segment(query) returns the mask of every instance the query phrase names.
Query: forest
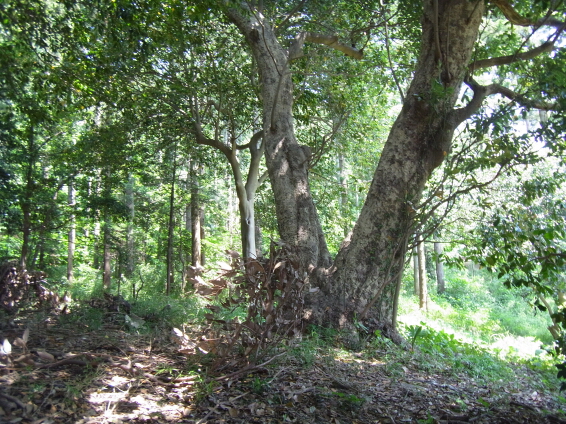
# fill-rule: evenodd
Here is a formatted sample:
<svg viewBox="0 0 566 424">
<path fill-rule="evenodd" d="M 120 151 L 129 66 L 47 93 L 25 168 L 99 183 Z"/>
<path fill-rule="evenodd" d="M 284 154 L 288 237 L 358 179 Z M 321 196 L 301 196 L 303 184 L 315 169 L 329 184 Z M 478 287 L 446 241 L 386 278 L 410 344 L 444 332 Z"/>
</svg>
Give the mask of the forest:
<svg viewBox="0 0 566 424">
<path fill-rule="evenodd" d="M 566 207 L 566 6 L 563 0 L 161 0 L 5 0 L 0 7 L 0 422 L 21 423 L 400 423 L 566 423 Z"/>
</svg>

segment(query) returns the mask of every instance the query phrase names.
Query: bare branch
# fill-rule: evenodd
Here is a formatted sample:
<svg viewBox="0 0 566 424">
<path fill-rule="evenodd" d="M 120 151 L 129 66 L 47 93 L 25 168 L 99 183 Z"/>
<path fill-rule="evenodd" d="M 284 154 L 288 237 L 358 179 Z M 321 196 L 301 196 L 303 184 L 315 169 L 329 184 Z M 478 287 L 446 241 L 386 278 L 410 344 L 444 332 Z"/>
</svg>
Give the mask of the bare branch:
<svg viewBox="0 0 566 424">
<path fill-rule="evenodd" d="M 303 56 L 303 48 L 304 42 L 306 38 L 306 33 L 302 32 L 295 36 L 295 38 L 289 48 L 288 55 L 288 62 L 299 58 Z"/>
<path fill-rule="evenodd" d="M 489 95 L 498 94 L 502 95 L 524 107 L 548 111 L 557 109 L 558 105 L 555 103 L 548 103 L 530 99 L 523 95 L 515 92 L 507 87 L 504 87 L 498 84 L 492 84 L 488 86 Z"/>
<path fill-rule="evenodd" d="M 472 79 L 468 80 L 470 81 L 466 81 L 467 85 L 473 90 L 474 94 L 472 99 L 465 107 L 453 110 L 449 115 L 448 121 L 452 128 L 456 128 L 459 124 L 467 119 L 477 112 L 480 108 L 482 106 L 483 102 L 488 95 L 487 88 L 478 84 Z"/>
<path fill-rule="evenodd" d="M 389 28 L 387 19 L 384 20 L 385 38 L 385 42 L 387 55 L 390 69 L 392 73 L 393 78 L 399 92 L 402 105 L 405 101 L 405 97 L 401 86 L 396 75 L 396 73 L 393 67 L 390 48 L 390 43 Z"/>
<path fill-rule="evenodd" d="M 546 42 L 540 46 L 528 51 L 511 55 L 479 60 L 471 63 L 469 66 L 470 72 L 477 70 L 494 66 L 501 66 L 523 60 L 530 60 L 542 54 L 555 50 L 554 42 Z"/>
<path fill-rule="evenodd" d="M 259 130 L 261 131 L 256 132 L 251 138 L 249 142 L 244 145 L 239 145 L 235 147 L 239 150 L 250 149 L 256 149 L 257 142 L 264 136 L 263 130 Z"/>
<path fill-rule="evenodd" d="M 263 183 L 268 177 L 268 172 L 266 171 L 264 171 L 260 177 L 258 179 L 258 184 L 259 186 L 263 184 Z"/>
</svg>

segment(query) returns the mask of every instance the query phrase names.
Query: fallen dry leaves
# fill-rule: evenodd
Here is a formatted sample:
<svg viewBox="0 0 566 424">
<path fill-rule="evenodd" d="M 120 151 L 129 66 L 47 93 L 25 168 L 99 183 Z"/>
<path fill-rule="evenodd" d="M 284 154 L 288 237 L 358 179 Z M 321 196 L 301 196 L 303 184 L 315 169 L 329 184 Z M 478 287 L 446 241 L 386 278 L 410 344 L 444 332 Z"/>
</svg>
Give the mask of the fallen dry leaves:
<svg viewBox="0 0 566 424">
<path fill-rule="evenodd" d="M 173 338 L 164 330 L 156 336 L 130 334 L 112 323 L 97 331 L 59 325 L 55 319 L 52 324 L 23 320 L 0 332 L 5 341 L 20 339 L 24 343 L 2 344 L 4 353 L 0 358 L 0 422 L 31 424 L 77 423 L 81 424 L 110 423 L 356 423 L 565 423 L 557 395 L 540 391 L 531 384 L 537 377 L 529 370 L 519 370 L 517 383 L 511 387 L 488 385 L 468 378 L 426 373 L 410 360 L 396 367 L 384 360 L 388 352 L 373 351 L 371 357 L 360 353 L 331 351 L 306 358 L 301 356 L 299 345 L 276 351 L 268 360 L 245 369 L 225 367 L 220 373 L 206 375 L 206 371 L 211 362 L 198 348 L 200 341 L 188 331 L 173 332 Z M 193 350 L 189 356 L 180 349 L 180 345 Z"/>
</svg>

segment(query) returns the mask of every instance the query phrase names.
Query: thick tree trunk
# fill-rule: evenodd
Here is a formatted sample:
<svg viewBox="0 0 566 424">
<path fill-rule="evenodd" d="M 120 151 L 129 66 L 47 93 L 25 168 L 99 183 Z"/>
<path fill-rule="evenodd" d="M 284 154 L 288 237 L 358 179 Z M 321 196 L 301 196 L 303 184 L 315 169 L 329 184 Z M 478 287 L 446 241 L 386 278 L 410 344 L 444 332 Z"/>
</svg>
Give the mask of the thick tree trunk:
<svg viewBox="0 0 566 424">
<path fill-rule="evenodd" d="M 367 197 L 351 236 L 339 252 L 334 265 L 329 271 L 327 280 L 321 283 L 322 292 L 312 302 L 315 319 L 320 322 L 341 324 L 350 321 L 355 313 L 358 318 L 373 318 L 380 324 L 392 323 L 396 276 L 402 271 L 408 235 L 413 232 L 413 219 L 426 182 L 433 170 L 440 165 L 450 148 L 454 129 L 459 123 L 453 116 L 455 102 L 467 70 L 483 13 L 483 2 L 428 0 L 424 3 L 421 51 L 414 77 L 401 112 L 392 128 L 384 148 Z"/>
<path fill-rule="evenodd" d="M 433 170 L 440 165 L 450 150 L 453 133 L 462 114 L 455 114 L 454 106 L 468 67 L 484 9 L 483 0 L 425 0 L 423 8 L 421 51 L 413 79 L 401 112 L 390 132 L 359 218 L 351 234 L 340 250 L 333 266 L 325 271 L 320 269 L 329 263 L 329 255 L 309 189 L 307 172 L 309 156 L 308 149 L 298 144 L 294 134 L 292 111 L 293 97 L 289 66 L 290 58 L 277 40 L 270 25 L 259 13 L 246 17 L 232 9 L 227 14 L 245 36 L 251 48 L 260 72 L 266 162 L 274 194 L 280 235 L 284 241 L 297 247 L 304 265 L 310 270 L 317 268 L 320 272 L 311 274 L 311 280 L 319 285 L 321 291 L 308 300 L 313 320 L 326 325 L 347 325 L 354 317 L 374 319 L 379 324 L 392 325 L 397 284 L 402 273 L 408 236 L 414 231 L 413 221 L 425 184 Z"/>
<path fill-rule="evenodd" d="M 310 157 L 309 148 L 298 144 L 294 131 L 292 108 L 293 102 L 293 86 L 289 67 L 290 59 L 285 49 L 280 45 L 270 24 L 259 14 L 244 16 L 232 8 L 226 13 L 245 37 L 251 49 L 259 70 L 261 95 L 263 110 L 263 126 L 266 163 L 272 188 L 274 193 L 279 234 L 284 242 L 297 248 L 305 268 L 312 269 L 318 266 L 327 266 L 330 262 L 330 257 L 309 187 L 307 170 Z"/>
</svg>

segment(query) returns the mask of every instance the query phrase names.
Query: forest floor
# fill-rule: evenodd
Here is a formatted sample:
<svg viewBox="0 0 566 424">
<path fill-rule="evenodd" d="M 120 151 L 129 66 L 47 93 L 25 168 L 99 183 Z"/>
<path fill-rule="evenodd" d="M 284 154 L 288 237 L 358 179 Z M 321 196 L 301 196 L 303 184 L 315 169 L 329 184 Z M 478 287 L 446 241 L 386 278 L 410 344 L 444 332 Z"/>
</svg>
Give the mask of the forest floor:
<svg viewBox="0 0 566 424">
<path fill-rule="evenodd" d="M 263 364 L 235 374 L 229 368 L 210 373 L 205 355 L 187 355 L 182 353 L 167 327 L 150 334 L 137 334 L 116 323 L 116 315 L 110 315 L 99 329 L 54 315 L 32 313 L 0 323 L 0 338 L 11 342 L 3 345 L 4 355 L 0 355 L 0 422 L 31 424 L 72 423 L 90 424 L 101 423 L 382 423 L 566 423 L 564 399 L 558 393 L 547 388 L 539 374 L 523 365 L 516 365 L 512 382 L 488 381 L 447 369 L 443 372 L 432 372 L 410 352 L 390 352 L 386 344 L 357 352 L 334 348 L 319 350 L 300 346 L 302 342 L 267 357 Z"/>
</svg>

